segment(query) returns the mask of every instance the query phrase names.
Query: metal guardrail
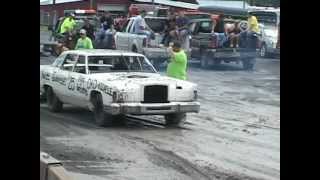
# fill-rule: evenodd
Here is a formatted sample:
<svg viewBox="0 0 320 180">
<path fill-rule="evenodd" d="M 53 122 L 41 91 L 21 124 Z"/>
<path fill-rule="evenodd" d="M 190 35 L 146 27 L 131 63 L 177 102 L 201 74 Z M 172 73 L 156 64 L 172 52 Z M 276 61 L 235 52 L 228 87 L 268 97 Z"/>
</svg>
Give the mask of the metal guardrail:
<svg viewBox="0 0 320 180">
<path fill-rule="evenodd" d="M 66 170 L 64 168 L 61 162 L 55 159 L 46 153 L 42 152 L 40 152 L 40 180 L 73 180 Z"/>
</svg>

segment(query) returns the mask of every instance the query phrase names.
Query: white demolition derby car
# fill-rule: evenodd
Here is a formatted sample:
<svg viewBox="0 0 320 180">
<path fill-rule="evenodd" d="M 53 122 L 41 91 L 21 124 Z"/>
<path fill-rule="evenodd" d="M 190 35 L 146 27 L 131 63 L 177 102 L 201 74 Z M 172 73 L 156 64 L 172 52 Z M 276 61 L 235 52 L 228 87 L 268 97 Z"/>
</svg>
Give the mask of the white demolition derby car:
<svg viewBox="0 0 320 180">
<path fill-rule="evenodd" d="M 199 112 L 200 104 L 197 100 L 197 85 L 193 83 L 168 77 L 162 76 L 158 74 L 150 62 L 143 55 L 135 53 L 115 50 L 99 50 L 78 50 L 66 51 L 57 58 L 52 65 L 40 65 L 40 94 L 46 97 L 48 106 L 51 111 L 56 112 L 61 111 L 64 103 L 86 108 L 93 112 L 96 123 L 100 126 L 110 125 L 119 115 L 164 115 L 165 119 L 166 125 L 180 125 L 185 120 L 187 112 Z"/>
</svg>

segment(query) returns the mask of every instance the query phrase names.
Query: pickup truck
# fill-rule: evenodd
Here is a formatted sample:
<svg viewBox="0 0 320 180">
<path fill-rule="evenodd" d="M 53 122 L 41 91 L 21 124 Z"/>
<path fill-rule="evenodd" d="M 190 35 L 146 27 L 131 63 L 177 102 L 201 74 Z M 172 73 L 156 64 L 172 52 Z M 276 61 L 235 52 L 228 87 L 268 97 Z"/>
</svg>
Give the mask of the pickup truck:
<svg viewBox="0 0 320 180">
<path fill-rule="evenodd" d="M 136 21 L 136 17 L 132 17 L 128 19 L 128 20 L 122 31 L 115 34 L 115 44 L 117 50 L 125 50 L 140 53 L 145 55 L 158 70 L 159 66 L 169 58 L 169 55 L 166 47 L 160 47 L 162 36 L 160 34 L 163 30 L 166 21 L 166 17 L 145 17 L 145 21 L 154 32 L 156 37 L 149 41 L 146 35 L 138 34 L 134 34 L 134 25 Z"/>
<path fill-rule="evenodd" d="M 248 70 L 253 68 L 255 63 L 255 59 L 257 55 L 257 47 L 259 43 L 259 36 L 256 41 L 250 42 L 240 42 L 240 47 L 236 48 L 230 48 L 218 45 L 219 44 L 216 36 L 211 32 L 213 25 L 212 19 L 207 18 L 203 19 L 196 19 L 192 20 L 190 27 L 191 35 L 192 33 L 192 38 L 190 42 L 191 54 L 191 58 L 195 59 L 199 59 L 200 61 L 201 68 L 207 68 L 213 65 L 219 65 L 222 61 L 227 63 L 232 62 L 242 63 L 244 69 Z"/>
</svg>

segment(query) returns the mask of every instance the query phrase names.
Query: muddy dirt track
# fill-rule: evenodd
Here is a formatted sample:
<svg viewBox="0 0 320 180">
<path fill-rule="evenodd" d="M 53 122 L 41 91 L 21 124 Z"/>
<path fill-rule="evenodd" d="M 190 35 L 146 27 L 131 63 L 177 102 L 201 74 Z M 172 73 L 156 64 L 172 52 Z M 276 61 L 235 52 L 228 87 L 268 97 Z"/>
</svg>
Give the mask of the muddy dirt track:
<svg viewBox="0 0 320 180">
<path fill-rule="evenodd" d="M 201 104 L 201 110 L 199 114 L 188 114 L 187 123 L 184 128 L 164 128 L 162 116 L 148 116 L 140 118 L 128 117 L 126 125 L 116 125 L 106 128 L 100 128 L 95 125 L 90 112 L 73 106 L 66 106 L 62 113 L 52 113 L 48 111 L 46 104 L 40 102 L 40 149 L 50 154 L 63 162 L 65 167 L 71 172 L 75 179 L 84 180 L 100 180 L 104 179 L 131 180 L 148 180 L 152 179 L 167 180 L 183 180 L 194 179 L 198 180 L 217 179 L 226 180 L 249 179 L 264 179 L 268 180 L 280 179 L 280 60 L 270 59 L 258 59 L 255 70 L 250 72 L 241 70 L 239 65 L 225 65 L 209 70 L 203 70 L 195 65 L 191 65 L 188 72 L 190 81 L 198 83 L 199 87 L 199 100 Z M 40 64 L 46 64 L 51 61 L 53 57 L 41 57 Z"/>
</svg>

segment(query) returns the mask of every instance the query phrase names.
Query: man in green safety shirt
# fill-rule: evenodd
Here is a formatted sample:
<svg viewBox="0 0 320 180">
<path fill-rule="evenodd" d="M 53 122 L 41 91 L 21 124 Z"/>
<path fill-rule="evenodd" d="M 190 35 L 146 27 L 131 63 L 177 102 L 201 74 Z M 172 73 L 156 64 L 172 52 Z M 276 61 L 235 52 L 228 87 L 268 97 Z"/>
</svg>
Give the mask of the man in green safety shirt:
<svg viewBox="0 0 320 180">
<path fill-rule="evenodd" d="M 78 49 L 93 49 L 93 47 L 92 42 L 90 38 L 86 36 L 86 31 L 83 29 L 81 29 L 80 32 L 80 38 L 79 38 L 75 47 L 76 51 Z"/>
<path fill-rule="evenodd" d="M 60 29 L 60 33 L 63 34 L 65 33 L 73 30 L 76 24 L 75 20 L 74 19 L 75 15 L 73 14 L 69 14 L 71 15 L 67 15 L 69 16 L 65 18 L 62 24 Z"/>
<path fill-rule="evenodd" d="M 181 44 L 178 42 L 174 42 L 173 46 L 168 48 L 171 55 L 170 62 L 167 67 L 167 76 L 182 80 L 186 80 L 187 59 L 187 56 L 185 52 L 181 48 Z"/>
</svg>

